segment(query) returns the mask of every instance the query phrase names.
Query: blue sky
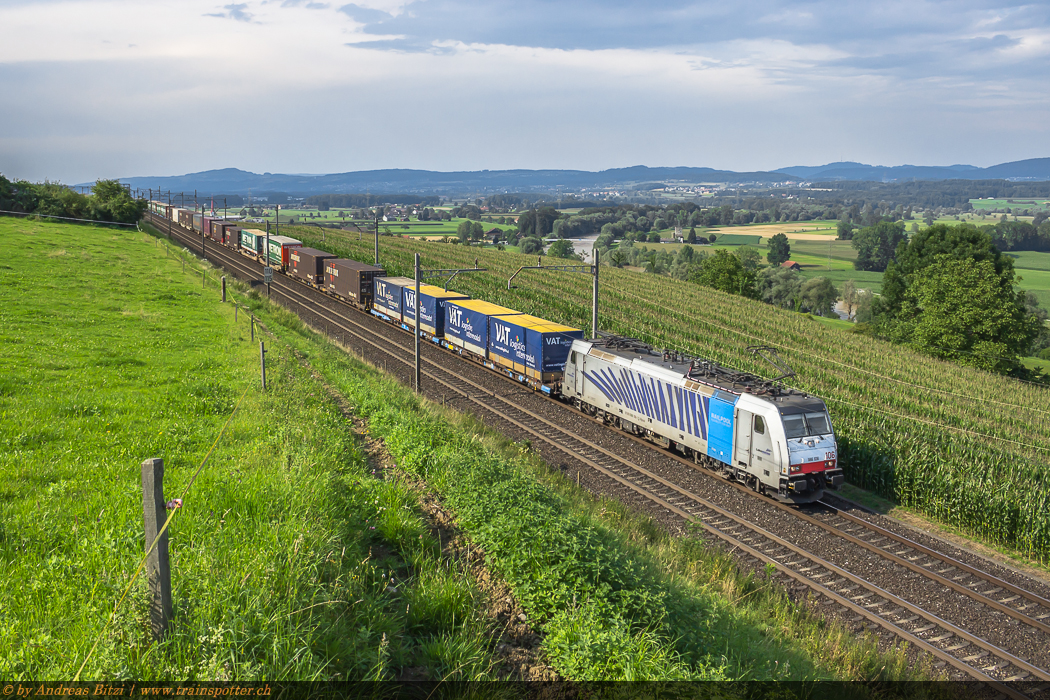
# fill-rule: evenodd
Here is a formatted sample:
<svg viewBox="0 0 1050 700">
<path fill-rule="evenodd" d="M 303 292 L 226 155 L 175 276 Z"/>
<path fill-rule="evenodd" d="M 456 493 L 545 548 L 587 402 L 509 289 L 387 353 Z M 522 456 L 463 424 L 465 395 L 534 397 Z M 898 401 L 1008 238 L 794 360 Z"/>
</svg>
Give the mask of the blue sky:
<svg viewBox="0 0 1050 700">
<path fill-rule="evenodd" d="M 175 174 L 228 166 L 261 172 L 329 172 L 394 167 L 446 170 L 521 168 L 607 168 L 640 164 L 752 170 L 850 160 L 886 165 L 970 163 L 981 166 L 1050 154 L 1050 5 L 964 0 L 949 2 L 787 2 L 768 0 L 737 2 L 574 2 L 487 0 L 362 0 L 354 4 L 293 0 L 262 0 L 228 4 L 190 0 L 135 3 L 118 0 L 0 0 L 0 172 L 10 177 L 76 182 L 102 177 Z"/>
</svg>

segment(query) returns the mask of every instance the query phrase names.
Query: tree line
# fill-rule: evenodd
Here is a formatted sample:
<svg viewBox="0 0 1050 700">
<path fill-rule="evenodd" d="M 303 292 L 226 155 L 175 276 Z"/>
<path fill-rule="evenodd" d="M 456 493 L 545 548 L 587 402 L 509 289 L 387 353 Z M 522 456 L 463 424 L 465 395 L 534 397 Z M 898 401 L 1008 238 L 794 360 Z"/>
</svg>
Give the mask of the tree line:
<svg viewBox="0 0 1050 700">
<path fill-rule="evenodd" d="M 413 205 L 434 207 L 439 205 L 441 201 L 439 196 L 423 196 L 416 194 L 324 194 L 307 197 L 305 203 L 316 207 L 322 211 L 334 209 L 363 208 L 386 204 L 397 205 Z"/>
<path fill-rule="evenodd" d="M 131 197 L 130 193 L 117 180 L 97 180 L 91 195 L 79 193 L 61 184 L 48 182 L 32 183 L 25 181 L 11 181 L 0 174 L 0 210 L 31 214 L 120 223 L 135 223 L 143 216 L 148 206 L 145 199 Z"/>
</svg>

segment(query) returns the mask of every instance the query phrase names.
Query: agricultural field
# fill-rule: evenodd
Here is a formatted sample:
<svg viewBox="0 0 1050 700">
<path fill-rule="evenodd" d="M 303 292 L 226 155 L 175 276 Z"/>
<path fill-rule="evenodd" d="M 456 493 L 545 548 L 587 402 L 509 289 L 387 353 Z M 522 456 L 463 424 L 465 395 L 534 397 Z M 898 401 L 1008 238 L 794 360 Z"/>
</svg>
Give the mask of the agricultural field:
<svg viewBox="0 0 1050 700">
<path fill-rule="evenodd" d="M 659 347 L 676 348 L 769 377 L 772 370 L 746 350 L 749 345 L 770 344 L 798 371 L 791 384 L 826 399 L 840 437 L 840 453 L 849 481 L 927 516 L 1036 561 L 1050 562 L 1050 397 L 1050 390 L 933 359 L 899 347 L 825 326 L 804 316 L 680 281 L 613 269 L 603 270 L 600 327 L 644 339 Z M 395 238 L 385 239 L 380 256 L 390 274 L 409 273 L 412 253 L 422 252 L 424 266 L 445 268 L 472 265 L 476 256 L 491 274 L 456 281 L 455 289 L 505 306 L 583 328 L 589 324 L 590 280 L 584 275 L 533 272 L 521 277 L 515 290 L 506 290 L 506 280 L 520 265 L 532 263 L 524 256 Z M 332 238 L 327 249 L 370 262 L 372 249 L 349 238 Z M 296 230 L 311 246 L 319 243 L 306 228 Z"/>
<path fill-rule="evenodd" d="M 856 252 L 850 241 L 829 239 L 825 242 L 809 241 L 791 241 L 791 259 L 801 265 L 801 273 L 805 278 L 824 277 L 831 279 L 840 290 L 846 280 L 853 280 L 858 288 L 869 289 L 877 293 L 881 292 L 882 273 L 876 272 L 858 271 L 854 269 L 853 262 L 856 258 Z"/>
<path fill-rule="evenodd" d="M 821 240 L 828 236 L 835 238 L 837 221 L 817 220 L 813 221 L 803 221 L 751 224 L 744 226 L 712 227 L 708 232 L 720 235 L 756 235 L 767 239 L 774 235 L 782 233 L 792 240 Z"/>
<path fill-rule="evenodd" d="M 971 199 L 970 202 L 975 211 L 988 210 L 1003 210 L 1009 208 L 1015 210 L 1031 209 L 1034 212 L 1040 210 L 1050 209 L 1050 201 L 1041 199 Z"/>
<path fill-rule="evenodd" d="M 372 219 L 354 219 L 350 217 L 338 217 L 339 209 L 329 211 L 282 209 L 280 217 L 281 226 L 293 222 L 306 225 L 319 224 L 339 224 L 346 228 L 359 227 L 366 231 L 371 231 L 375 225 Z M 454 235 L 458 226 L 464 219 L 454 218 L 450 221 L 420 221 L 413 216 L 409 222 L 393 221 L 379 221 L 380 230 L 402 235 L 424 235 L 433 236 Z M 514 223 L 501 224 L 486 220 L 479 222 L 487 229 L 496 227 L 506 230 L 516 227 Z M 266 210 L 257 217 L 273 223 L 275 219 L 273 210 Z M 498 219 L 500 215 L 485 218 Z"/>
</svg>

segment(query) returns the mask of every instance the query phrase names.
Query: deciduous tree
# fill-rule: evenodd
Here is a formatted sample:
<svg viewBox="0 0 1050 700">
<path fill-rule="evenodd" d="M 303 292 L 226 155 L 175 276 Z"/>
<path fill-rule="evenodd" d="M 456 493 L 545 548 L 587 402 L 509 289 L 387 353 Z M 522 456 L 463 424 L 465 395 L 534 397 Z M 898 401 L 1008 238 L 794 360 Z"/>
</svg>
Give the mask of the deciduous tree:
<svg viewBox="0 0 1050 700">
<path fill-rule="evenodd" d="M 809 311 L 825 317 L 832 315 L 838 298 L 838 292 L 831 280 L 825 277 L 817 277 L 805 281 L 802 286 L 801 293 L 803 304 Z"/>
<path fill-rule="evenodd" d="M 739 259 L 726 249 L 720 249 L 715 251 L 714 255 L 705 259 L 692 278 L 693 282 L 729 293 L 750 297 L 756 297 L 755 280 L 755 272 L 745 270 Z"/>
<path fill-rule="evenodd" d="M 768 245 L 767 260 L 770 265 L 777 266 L 790 259 L 790 246 L 789 241 L 786 235 L 782 233 L 778 233 L 770 238 Z"/>
<path fill-rule="evenodd" d="M 857 258 L 854 262 L 855 270 L 884 272 L 889 264 L 894 258 L 898 245 L 907 238 L 902 222 L 893 223 L 884 221 L 872 226 L 863 228 L 853 234 L 852 245 L 857 252 Z"/>
<path fill-rule="evenodd" d="M 1011 284 L 1005 285 L 992 260 L 938 254 L 923 268 L 913 275 L 903 295 L 900 310 L 893 328 L 892 338 L 928 354 L 987 370 L 1006 373 L 1019 369 L 1018 357 L 1027 353 L 1039 330 L 1035 318 L 1026 312 L 1023 293 L 1014 292 Z"/>
</svg>

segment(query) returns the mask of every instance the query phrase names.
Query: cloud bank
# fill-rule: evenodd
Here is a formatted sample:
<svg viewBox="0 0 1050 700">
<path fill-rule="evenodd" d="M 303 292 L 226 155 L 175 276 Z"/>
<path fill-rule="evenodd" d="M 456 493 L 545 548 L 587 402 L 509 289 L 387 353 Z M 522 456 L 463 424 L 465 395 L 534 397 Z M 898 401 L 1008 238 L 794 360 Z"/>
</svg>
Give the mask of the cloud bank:
<svg viewBox="0 0 1050 700">
<path fill-rule="evenodd" d="M 72 181 L 106 177 L 176 173 L 231 166 L 262 172 L 328 172 L 393 167 L 445 170 L 524 167 L 601 169 L 639 163 L 753 170 L 845 160 L 890 164 L 992 163 L 1047 155 L 1050 150 L 1050 6 L 968 0 L 953 2 L 690 2 L 447 0 L 362 0 L 356 3 L 259 0 L 228 4 L 192 0 L 143 4 L 112 0 L 13 1 L 0 6 L 0 171 L 10 177 Z"/>
</svg>

